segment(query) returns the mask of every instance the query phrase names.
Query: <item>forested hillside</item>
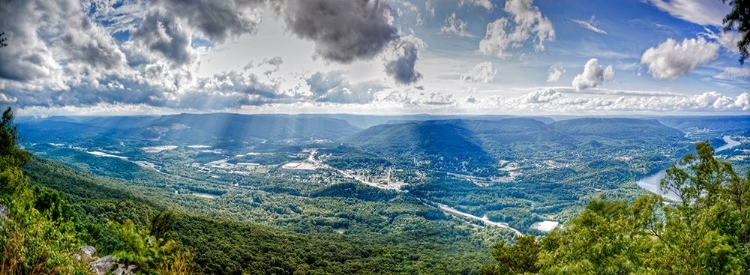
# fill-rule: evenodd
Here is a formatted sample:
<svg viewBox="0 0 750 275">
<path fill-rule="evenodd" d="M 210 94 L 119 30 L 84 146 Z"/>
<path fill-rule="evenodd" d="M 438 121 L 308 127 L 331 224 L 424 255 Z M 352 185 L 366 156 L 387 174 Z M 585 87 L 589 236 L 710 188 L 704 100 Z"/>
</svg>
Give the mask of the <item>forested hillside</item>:
<svg viewBox="0 0 750 275">
<path fill-rule="evenodd" d="M 17 187 L 14 180 L 2 179 L 4 188 L 18 188 L 38 216 L 35 224 L 23 224 L 18 230 L 30 231 L 19 234 L 32 234 L 40 224 L 50 226 L 63 224 L 61 231 L 33 237 L 44 239 L 46 251 L 35 251 L 31 243 L 12 243 L 13 232 L 3 231 L 3 244 L 8 250 L 14 244 L 19 251 L 27 250 L 45 255 L 41 258 L 21 253 L 5 253 L 2 260 L 7 263 L 18 257 L 23 266 L 14 268 L 14 272 L 1 274 L 47 274 L 52 269 L 67 274 L 89 274 L 87 263 L 76 260 L 80 245 L 93 245 L 101 256 L 111 254 L 119 257 L 121 263 L 137 266 L 135 271 L 150 274 L 296 274 L 410 274 L 422 272 L 433 274 L 475 274 L 482 263 L 487 263 L 490 258 L 483 251 L 467 247 L 450 252 L 453 247 L 420 242 L 418 238 L 408 236 L 398 239 L 387 237 L 364 238 L 356 235 L 322 234 L 300 234 L 252 224 L 191 214 L 184 210 L 172 209 L 169 201 L 158 201 L 147 195 L 140 195 L 122 180 L 86 175 L 55 162 L 34 157 L 15 146 L 16 132 L 6 138 L 13 141 L 13 150 L 2 154 L 17 154 L 24 157 L 23 161 L 10 157 L 2 159 L 12 163 L 5 171 L 16 171 L 16 176 L 27 179 L 28 187 Z M 15 212 L 18 194 L 0 202 L 11 210 L 10 223 L 26 213 Z M 342 196 L 342 190 L 315 193 L 314 196 Z M 55 260 L 39 273 L 34 273 L 34 266 Z M 10 116 L 4 126 L 5 131 L 15 130 Z M 159 240 L 156 246 L 150 246 L 142 240 Z M 373 200 L 373 192 L 363 193 L 364 199 Z M 436 231 L 419 234 L 438 235 L 444 234 Z M 22 171 L 17 168 L 27 159 Z M 172 272 L 179 263 L 179 270 Z"/>
</svg>

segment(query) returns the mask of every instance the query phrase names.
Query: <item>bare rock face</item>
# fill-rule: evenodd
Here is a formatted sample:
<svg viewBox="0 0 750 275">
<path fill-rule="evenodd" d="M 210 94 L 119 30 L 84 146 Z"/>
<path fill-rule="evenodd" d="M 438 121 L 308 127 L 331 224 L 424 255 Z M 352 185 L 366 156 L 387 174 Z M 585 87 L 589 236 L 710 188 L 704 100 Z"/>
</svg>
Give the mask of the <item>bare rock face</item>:
<svg viewBox="0 0 750 275">
<path fill-rule="evenodd" d="M 10 213 L 9 212 L 9 211 L 4 205 L 0 204 L 0 217 L 4 218 L 8 218 Z"/>
<path fill-rule="evenodd" d="M 126 267 L 122 264 L 118 264 L 118 266 L 116 270 L 111 273 L 114 275 L 133 275 L 135 274 L 134 269 L 135 271 L 135 267 L 134 265 L 130 265 Z"/>
<path fill-rule="evenodd" d="M 96 255 L 96 249 L 92 246 L 88 246 L 84 245 L 79 248 L 80 249 L 82 253 L 81 255 L 84 260 L 88 261 L 93 260 Z"/>
<path fill-rule="evenodd" d="M 110 274 L 115 275 L 134 275 L 136 266 L 132 265 L 125 266 L 124 264 L 118 264 L 116 258 L 108 254 L 107 256 L 97 259 L 89 263 L 89 266 L 94 273 L 98 275 Z"/>
<path fill-rule="evenodd" d="M 110 255 L 103 257 L 96 260 L 88 264 L 93 272 L 98 275 L 103 275 L 107 273 L 108 271 L 112 270 L 115 265 L 117 265 L 116 260 L 115 258 Z"/>
</svg>

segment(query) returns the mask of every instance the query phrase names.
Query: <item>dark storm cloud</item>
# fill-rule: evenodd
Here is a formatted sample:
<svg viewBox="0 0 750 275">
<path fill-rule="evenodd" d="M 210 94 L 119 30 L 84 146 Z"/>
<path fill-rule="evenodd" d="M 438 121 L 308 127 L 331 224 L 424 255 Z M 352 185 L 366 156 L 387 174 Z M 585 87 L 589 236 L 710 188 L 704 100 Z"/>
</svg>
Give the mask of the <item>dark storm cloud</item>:
<svg viewBox="0 0 750 275">
<path fill-rule="evenodd" d="M 191 40 L 190 34 L 180 24 L 175 18 L 173 13 L 156 9 L 149 11 L 139 28 L 133 34 L 134 40 L 151 50 L 160 53 L 175 64 L 180 65 L 188 64 L 193 61 L 194 56 L 191 52 L 192 47 L 190 46 Z"/>
<path fill-rule="evenodd" d="M 395 79 L 398 83 L 407 85 L 419 81 L 423 76 L 415 70 L 415 67 L 419 52 L 419 45 L 412 39 L 402 39 L 395 43 L 395 54 L 397 58 L 386 63 L 386 67 L 385 69 L 387 74 Z"/>
<path fill-rule="evenodd" d="M 38 85 L 63 86 L 60 73 L 67 69 L 75 74 L 85 74 L 89 76 L 98 76 L 108 73 L 103 70 L 118 70 L 125 62 L 125 57 L 109 34 L 93 24 L 90 19 L 80 12 L 80 2 L 71 0 L 50 1 L 34 0 L 25 1 L 0 1 L 0 31 L 5 32 L 5 37 L 9 39 L 8 46 L 0 50 L 0 79 L 5 79 Z"/>
<path fill-rule="evenodd" d="M 287 24 L 287 28 L 300 37 L 314 41 L 316 45 L 316 53 L 326 59 L 343 63 L 351 62 L 357 59 L 369 59 L 380 53 L 388 43 L 397 38 L 397 29 L 389 23 L 388 14 L 388 6 L 384 1 L 376 0 L 287 0 L 283 11 Z"/>
<path fill-rule="evenodd" d="M 153 0 L 149 4 L 166 7 L 172 13 L 197 30 L 203 36 L 215 42 L 223 42 L 232 37 L 237 37 L 246 33 L 255 33 L 260 20 L 259 8 L 262 8 L 265 0 Z"/>
</svg>

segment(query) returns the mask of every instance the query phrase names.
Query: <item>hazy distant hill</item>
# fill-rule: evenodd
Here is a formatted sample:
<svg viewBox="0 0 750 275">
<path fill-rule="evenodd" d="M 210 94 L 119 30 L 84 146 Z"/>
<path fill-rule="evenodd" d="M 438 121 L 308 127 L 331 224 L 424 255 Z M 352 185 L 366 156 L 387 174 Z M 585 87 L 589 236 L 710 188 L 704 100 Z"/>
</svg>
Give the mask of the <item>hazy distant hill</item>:
<svg viewBox="0 0 750 275">
<path fill-rule="evenodd" d="M 354 133 L 361 130 L 343 120 L 323 117 L 308 117 L 285 115 L 251 115 L 229 114 L 181 114 L 177 115 L 116 117 L 81 117 L 67 118 L 59 117 L 42 120 L 29 119 L 21 120 L 18 124 L 25 137 L 32 140 L 50 140 L 92 138 L 106 135 L 108 139 L 142 139 L 163 140 L 181 143 L 191 143 L 231 141 L 238 142 L 255 139 L 263 139 L 272 141 L 289 139 L 306 140 L 322 139 L 334 140 Z"/>
<path fill-rule="evenodd" d="M 687 132 L 693 132 L 705 129 L 722 134 L 749 134 L 748 127 L 750 127 L 750 116 L 725 116 L 723 117 L 671 117 L 657 118 L 660 122 L 668 126 Z"/>
<path fill-rule="evenodd" d="M 663 125 L 658 120 L 644 119 L 620 118 L 582 118 L 578 119 L 560 121 L 550 124 L 554 129 L 568 134 L 584 136 L 587 135 L 604 137 L 614 139 L 638 139 L 645 140 L 666 138 L 673 139 L 677 139 L 682 137 L 684 133 L 676 129 Z"/>
<path fill-rule="evenodd" d="M 550 159 L 563 158 L 570 153 L 599 154 L 606 156 L 608 151 L 625 149 L 642 144 L 657 147 L 684 141 L 684 133 L 676 129 L 668 127 L 655 120 L 615 118 L 589 118 L 560 121 L 547 124 L 531 118 L 510 118 L 495 120 L 440 120 L 379 125 L 367 129 L 344 139 L 346 144 L 399 161 L 406 162 L 412 161 L 412 157 L 430 160 L 428 165 L 436 169 L 451 172 L 465 172 L 483 174 L 482 171 L 492 171 L 500 159 L 545 158 Z M 599 148 L 594 152 L 590 152 L 593 147 Z"/>
<path fill-rule="evenodd" d="M 353 125 L 362 128 L 367 128 L 378 125 L 385 124 L 397 124 L 411 122 L 417 122 L 435 120 L 501 120 L 511 118 L 517 118 L 517 116 L 503 115 L 438 115 L 424 114 L 402 115 L 365 115 L 343 114 L 307 114 L 299 116 L 308 117 L 323 117 L 340 119 L 344 120 Z M 526 117 L 529 119 L 533 119 L 545 123 L 551 123 L 556 120 L 546 117 Z"/>
<path fill-rule="evenodd" d="M 493 163 L 493 159 L 480 146 L 473 132 L 463 127 L 461 121 L 457 120 L 450 121 L 436 121 L 414 122 L 399 124 L 387 124 L 371 127 L 345 139 L 345 142 L 367 151 L 403 162 L 410 162 L 413 158 L 435 160 L 427 166 L 441 170 L 456 171 L 465 169 L 472 172 L 478 172 L 489 169 Z M 466 163 L 472 167 L 467 167 Z"/>
</svg>

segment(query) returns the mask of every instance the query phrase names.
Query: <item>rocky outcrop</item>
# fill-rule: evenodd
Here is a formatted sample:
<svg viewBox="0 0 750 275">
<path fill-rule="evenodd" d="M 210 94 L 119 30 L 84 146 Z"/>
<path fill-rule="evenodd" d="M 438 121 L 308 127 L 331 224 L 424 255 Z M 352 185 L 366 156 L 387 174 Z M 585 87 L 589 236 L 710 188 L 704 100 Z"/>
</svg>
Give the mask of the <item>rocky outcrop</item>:
<svg viewBox="0 0 750 275">
<path fill-rule="evenodd" d="M 9 211 L 4 205 L 0 204 L 0 217 L 7 219 L 9 217 L 10 213 Z"/>
<path fill-rule="evenodd" d="M 76 256 L 81 260 L 87 262 L 92 272 L 98 275 L 110 274 L 115 275 L 134 275 L 136 266 L 132 265 L 127 266 L 123 264 L 117 263 L 117 258 L 113 256 L 109 255 L 99 258 L 96 255 L 96 249 L 91 246 L 81 246 L 80 249 L 82 253 Z"/>
<path fill-rule="evenodd" d="M 94 273 L 98 275 L 102 275 L 113 269 L 113 267 L 117 264 L 115 258 L 109 255 L 102 258 L 99 258 L 89 263 L 89 266 Z"/>
</svg>

